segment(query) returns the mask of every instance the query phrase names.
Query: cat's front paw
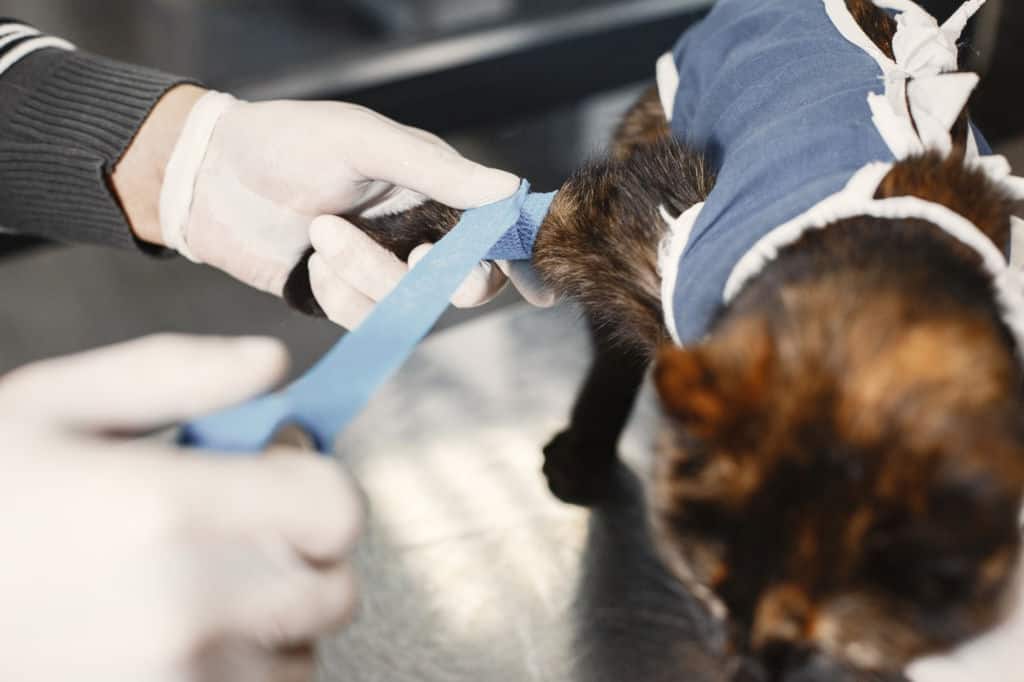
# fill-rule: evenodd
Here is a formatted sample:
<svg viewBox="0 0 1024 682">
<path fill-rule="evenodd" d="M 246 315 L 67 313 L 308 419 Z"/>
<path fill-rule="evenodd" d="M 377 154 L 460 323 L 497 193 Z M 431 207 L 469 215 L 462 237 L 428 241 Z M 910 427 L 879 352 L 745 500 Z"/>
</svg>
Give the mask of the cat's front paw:
<svg viewBox="0 0 1024 682">
<path fill-rule="evenodd" d="M 569 504 L 589 507 L 607 499 L 610 495 L 617 462 L 617 455 L 613 446 L 594 446 L 583 441 L 570 428 L 556 436 L 543 450 L 545 457 L 543 472 L 547 479 L 550 490 L 558 499 Z"/>
</svg>

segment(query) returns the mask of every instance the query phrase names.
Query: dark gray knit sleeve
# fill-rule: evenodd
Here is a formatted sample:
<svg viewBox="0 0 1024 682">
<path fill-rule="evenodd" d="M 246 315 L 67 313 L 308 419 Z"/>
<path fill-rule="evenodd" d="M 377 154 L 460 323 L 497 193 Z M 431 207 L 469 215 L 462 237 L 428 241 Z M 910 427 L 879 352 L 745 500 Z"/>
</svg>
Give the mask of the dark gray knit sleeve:
<svg viewBox="0 0 1024 682">
<path fill-rule="evenodd" d="M 76 51 L 48 47 L 29 54 L 0 75 L 0 230 L 69 242 L 82 242 L 134 248 L 139 247 L 110 184 L 110 175 L 157 101 L 173 86 L 191 81 L 147 69 L 128 65 Z M 0 39 L 0 62 L 12 48 Z"/>
</svg>

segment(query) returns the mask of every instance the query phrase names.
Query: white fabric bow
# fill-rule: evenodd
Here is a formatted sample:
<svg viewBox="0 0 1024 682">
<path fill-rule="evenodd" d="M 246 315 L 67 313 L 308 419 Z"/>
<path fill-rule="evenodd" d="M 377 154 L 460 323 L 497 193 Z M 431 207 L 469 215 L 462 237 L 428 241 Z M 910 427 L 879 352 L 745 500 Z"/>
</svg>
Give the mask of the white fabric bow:
<svg viewBox="0 0 1024 682">
<path fill-rule="evenodd" d="M 893 49 L 897 64 L 912 77 L 918 78 L 956 70 L 958 66 L 958 42 L 969 21 L 984 5 L 987 0 L 968 0 L 942 25 L 931 15 L 915 3 L 907 0 L 876 0 L 876 5 L 901 12 L 896 18 L 898 29 L 893 41 Z"/>
<path fill-rule="evenodd" d="M 954 149 L 951 130 L 980 80 L 976 74 L 958 71 L 958 42 L 969 21 L 984 5 L 987 0 L 967 0 L 943 25 L 912 0 L 874 0 L 877 6 L 897 11 L 897 31 L 893 39 L 895 61 L 875 55 L 884 72 L 887 87 L 885 95 L 869 94 L 869 103 L 877 128 L 897 160 L 934 151 L 947 155 Z M 972 133 L 966 161 L 983 171 L 1015 199 L 1024 199 L 1024 179 L 1013 176 L 1010 164 L 1003 156 L 980 156 Z"/>
<path fill-rule="evenodd" d="M 931 15 L 911 0 L 876 0 L 876 5 L 901 12 L 896 16 L 897 30 L 892 42 L 895 60 L 881 63 L 887 83 L 886 97 L 870 96 L 870 104 L 881 133 L 898 159 L 933 149 L 947 155 L 952 149 L 951 128 L 966 105 L 979 80 L 975 74 L 958 72 L 958 42 L 969 20 L 985 5 L 985 0 L 968 0 L 942 25 Z"/>
</svg>

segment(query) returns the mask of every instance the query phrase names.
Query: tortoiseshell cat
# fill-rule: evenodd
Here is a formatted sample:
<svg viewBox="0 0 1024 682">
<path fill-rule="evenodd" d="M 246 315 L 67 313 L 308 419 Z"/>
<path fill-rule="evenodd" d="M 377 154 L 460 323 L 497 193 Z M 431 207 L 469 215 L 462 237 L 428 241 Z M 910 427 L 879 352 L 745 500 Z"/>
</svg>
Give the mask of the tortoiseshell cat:
<svg viewBox="0 0 1024 682">
<path fill-rule="evenodd" d="M 667 421 L 657 454 L 650 507 L 657 544 L 673 572 L 733 625 L 737 646 L 757 654 L 775 679 L 784 679 L 806 651 L 817 651 L 867 670 L 899 672 L 914 657 L 947 649 L 996 624 L 1003 594 L 1017 566 L 1021 536 L 1017 519 L 1024 490 L 1024 399 L 1017 344 L 1002 318 L 990 278 L 975 253 L 921 220 L 849 219 L 838 229 L 812 230 L 778 256 L 719 314 L 705 343 L 684 349 L 669 344 L 662 316 L 658 248 L 667 230 L 661 207 L 676 216 L 707 197 L 716 182 L 701 156 L 673 138 L 656 92 L 650 92 L 632 109 L 615 135 L 613 154 L 580 170 L 561 189 L 537 237 L 534 265 L 548 286 L 583 306 L 593 329 L 597 356 L 566 431 L 546 447 L 545 471 L 554 494 L 571 503 L 599 502 L 616 463 L 617 442 L 651 358 Z M 898 162 L 878 190 L 878 198 L 913 195 L 950 207 L 976 224 L 996 244 L 1008 244 L 1013 203 L 983 173 L 964 164 L 969 121 L 964 111 L 954 129 L 955 150 L 947 159 L 934 154 Z M 435 241 L 456 223 L 460 214 L 434 203 L 398 215 L 359 223 L 370 235 L 404 259 L 422 241 Z M 868 0 L 846 0 L 852 14 L 883 52 L 891 56 L 895 21 Z M 299 268 L 289 287 L 289 299 L 300 307 L 315 307 Z"/>
</svg>

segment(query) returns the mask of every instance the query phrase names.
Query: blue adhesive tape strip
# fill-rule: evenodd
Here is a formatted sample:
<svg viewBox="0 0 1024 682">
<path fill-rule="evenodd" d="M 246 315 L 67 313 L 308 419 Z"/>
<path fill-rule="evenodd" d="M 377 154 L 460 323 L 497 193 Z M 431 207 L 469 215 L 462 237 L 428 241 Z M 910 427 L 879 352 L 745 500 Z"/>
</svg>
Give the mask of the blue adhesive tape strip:
<svg viewBox="0 0 1024 682">
<path fill-rule="evenodd" d="M 224 452 L 255 453 L 266 449 L 282 426 L 298 425 L 312 437 L 319 452 L 330 453 L 336 438 L 366 405 L 372 396 L 402 365 L 448 307 L 448 303 L 473 267 L 490 253 L 496 243 L 509 232 L 517 230 L 529 197 L 544 197 L 541 204 L 532 201 L 528 219 L 539 224 L 538 211 L 547 212 L 553 195 L 529 195 L 529 183 L 524 180 L 518 192 L 506 200 L 465 212 L 456 227 L 432 249 L 391 294 L 381 302 L 359 328 L 345 336 L 313 369 L 285 390 L 195 421 L 182 428 L 181 440 L 185 445 Z"/>
</svg>

